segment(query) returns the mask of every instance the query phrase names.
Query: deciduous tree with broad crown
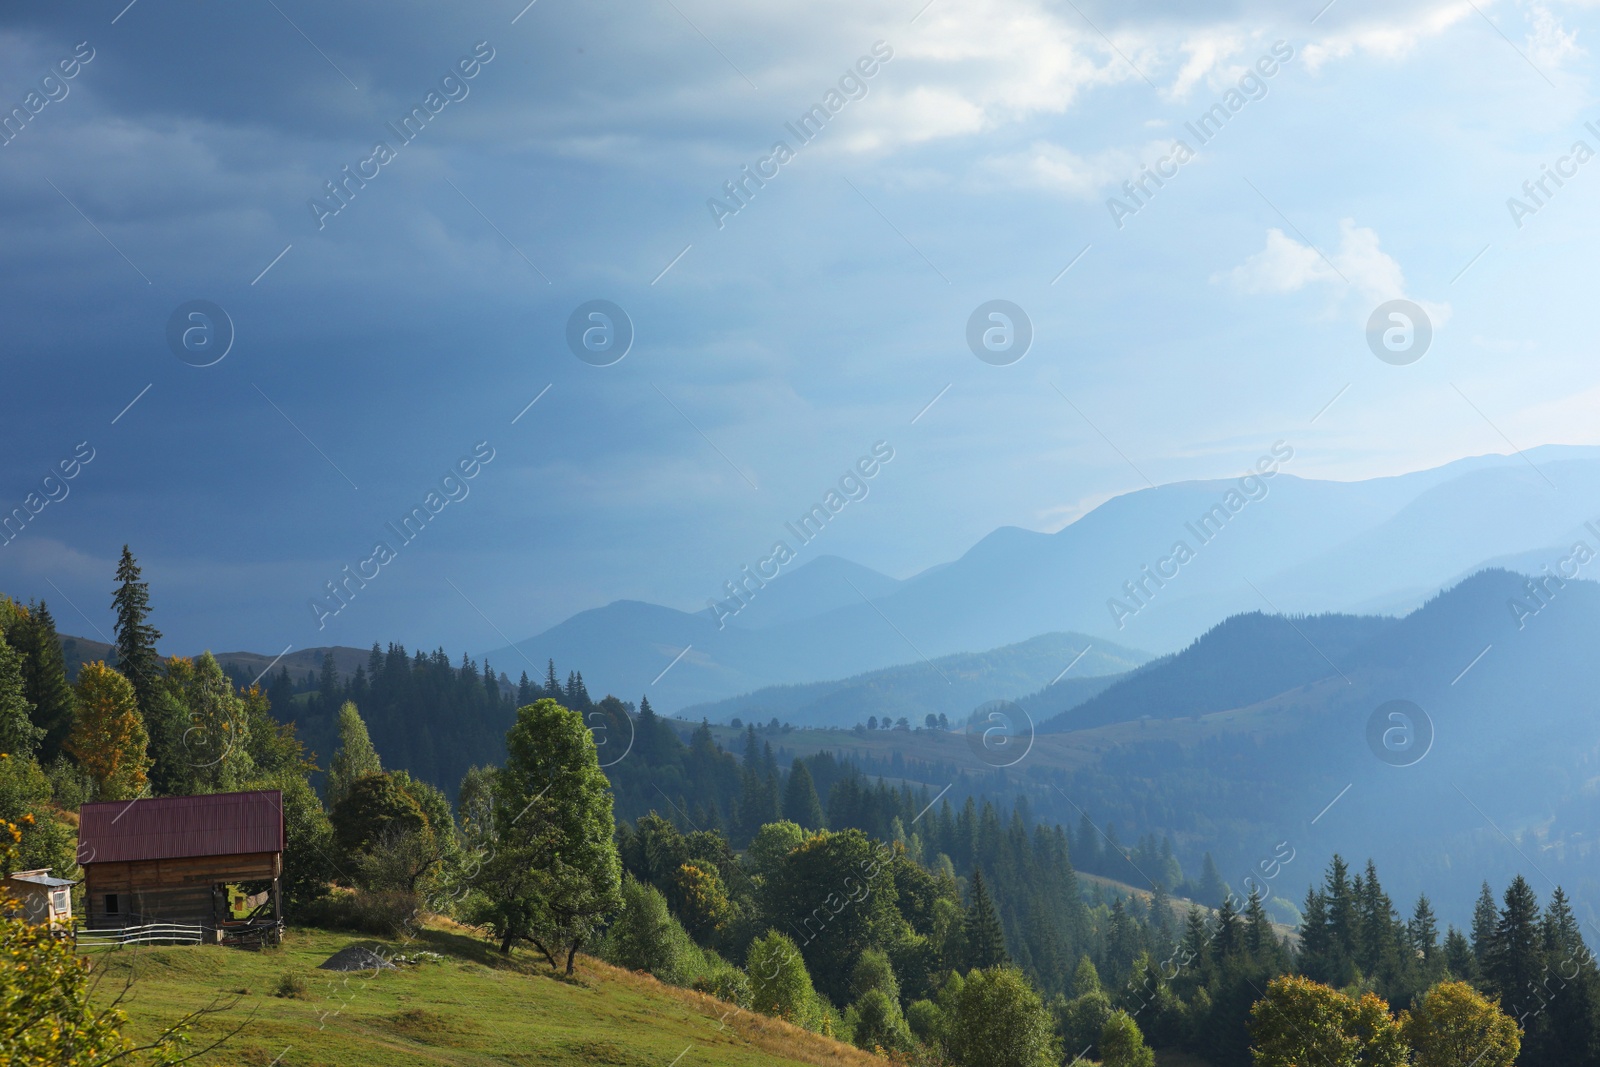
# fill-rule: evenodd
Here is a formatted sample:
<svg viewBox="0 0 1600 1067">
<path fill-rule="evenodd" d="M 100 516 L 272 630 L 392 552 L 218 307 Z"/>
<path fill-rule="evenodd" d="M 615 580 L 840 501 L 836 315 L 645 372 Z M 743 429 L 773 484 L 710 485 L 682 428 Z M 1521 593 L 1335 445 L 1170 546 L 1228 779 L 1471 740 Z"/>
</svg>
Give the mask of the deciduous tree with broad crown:
<svg viewBox="0 0 1600 1067">
<path fill-rule="evenodd" d="M 74 728 L 68 739 L 67 748 L 94 780 L 99 800 L 122 800 L 137 797 L 145 789 L 150 762 L 147 752 L 148 740 L 133 686 L 126 678 L 103 662 L 94 662 L 81 667 L 77 686 L 78 712 Z"/>
<path fill-rule="evenodd" d="M 1274 979 L 1267 987 L 1266 995 L 1252 1006 L 1250 1028 L 1255 1067 L 1305 1067 L 1316 1063 L 1333 1067 L 1405 1067 L 1408 1051 L 1396 1020 L 1390 1015 L 1386 1001 L 1374 994 L 1365 993 L 1357 1000 L 1329 987 L 1300 976 L 1289 975 Z"/>
<path fill-rule="evenodd" d="M 507 735 L 508 759 L 496 777 L 493 823 L 496 833 L 476 881 L 489 904 L 483 919 L 499 936 L 502 952 L 508 953 L 518 940 L 528 940 L 556 967 L 553 950 L 566 949 L 566 973 L 572 973 L 575 955 L 602 920 L 620 905 L 621 870 L 614 839 L 614 821 L 609 783 L 600 768 L 594 738 L 579 714 L 546 697 L 518 711 L 517 721 Z"/>
<path fill-rule="evenodd" d="M 1413 1011 L 1401 1017 L 1402 1034 L 1415 1053 L 1414 1067 L 1459 1067 L 1468 1063 L 1480 1067 L 1508 1067 L 1515 1062 L 1521 1047 L 1521 1033 L 1516 1023 L 1496 1005 L 1465 982 L 1447 981 L 1430 988 Z"/>
</svg>

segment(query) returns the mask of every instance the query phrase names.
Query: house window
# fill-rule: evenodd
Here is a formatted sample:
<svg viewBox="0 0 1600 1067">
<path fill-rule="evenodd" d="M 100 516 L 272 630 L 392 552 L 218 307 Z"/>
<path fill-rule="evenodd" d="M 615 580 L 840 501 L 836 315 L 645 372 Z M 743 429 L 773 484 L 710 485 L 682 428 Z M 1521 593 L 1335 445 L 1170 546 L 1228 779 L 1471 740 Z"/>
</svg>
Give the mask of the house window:
<svg viewBox="0 0 1600 1067">
<path fill-rule="evenodd" d="M 115 893 L 109 893 L 105 895 L 105 911 L 107 915 L 116 915 L 120 914 L 120 908 L 119 895 Z"/>
</svg>

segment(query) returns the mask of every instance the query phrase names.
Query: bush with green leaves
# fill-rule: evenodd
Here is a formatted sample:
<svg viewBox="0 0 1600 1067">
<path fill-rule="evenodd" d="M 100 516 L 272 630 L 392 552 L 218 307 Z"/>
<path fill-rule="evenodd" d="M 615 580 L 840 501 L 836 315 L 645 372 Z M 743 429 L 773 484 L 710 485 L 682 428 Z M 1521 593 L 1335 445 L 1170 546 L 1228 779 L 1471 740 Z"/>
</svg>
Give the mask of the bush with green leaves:
<svg viewBox="0 0 1600 1067">
<path fill-rule="evenodd" d="M 1146 1046 L 1142 1034 L 1135 1020 L 1125 1011 L 1117 1011 L 1107 1018 L 1099 1036 L 1099 1054 L 1103 1067 L 1154 1067 L 1154 1052 Z"/>
<path fill-rule="evenodd" d="M 754 1010 L 811 1029 L 819 1028 L 824 1013 L 800 952 L 792 940 L 776 930 L 771 930 L 753 942 L 748 950 L 746 971 L 750 984 L 750 1005 Z"/>
<path fill-rule="evenodd" d="M 64 875 L 76 867 L 73 836 L 69 828 L 56 820 L 51 802 L 51 787 L 47 775 L 33 758 L 0 752 L 0 818 L 17 826 L 21 835 L 16 852 L 16 861 L 22 869 L 50 868 Z"/>
<path fill-rule="evenodd" d="M 908 1027 L 917 1041 L 930 1048 L 937 1048 L 942 1041 L 944 1021 L 943 1013 L 938 1004 L 931 1000 L 923 999 L 912 1002 L 907 1008 L 905 1014 Z"/>
<path fill-rule="evenodd" d="M 687 986 L 705 969 L 703 954 L 669 910 L 664 896 L 652 886 L 639 882 L 630 875 L 621 882 L 622 908 L 598 943 L 597 954 L 608 963 L 630 970 L 644 971 L 669 984 Z"/>
<path fill-rule="evenodd" d="M 972 1067 L 1054 1067 L 1061 1062 L 1060 1045 L 1052 1031 L 1051 1020 L 1038 995 L 1019 970 L 1009 965 L 971 971 L 948 999 L 945 1047 L 953 1061 Z"/>
<path fill-rule="evenodd" d="M 901 1011 L 899 1003 L 880 988 L 870 988 L 847 1011 L 845 1020 L 853 1045 L 867 1051 L 903 1052 L 910 1050 L 914 1044 L 911 1031 Z"/>
<path fill-rule="evenodd" d="M 862 952 L 851 972 L 850 991 L 853 997 L 858 999 L 873 990 L 879 990 L 898 1002 L 899 984 L 894 970 L 886 953 L 879 949 L 869 948 Z"/>
<path fill-rule="evenodd" d="M 746 1008 L 750 1006 L 751 994 L 750 980 L 747 974 L 710 950 L 702 950 L 705 963 L 703 971 L 692 980 L 691 987 L 697 991 Z"/>
<path fill-rule="evenodd" d="M 1095 985 L 1090 991 L 1061 1003 L 1055 1023 L 1057 1032 L 1069 1055 L 1087 1055 L 1097 1048 L 1101 1032 L 1114 1010 L 1110 998 Z"/>
</svg>

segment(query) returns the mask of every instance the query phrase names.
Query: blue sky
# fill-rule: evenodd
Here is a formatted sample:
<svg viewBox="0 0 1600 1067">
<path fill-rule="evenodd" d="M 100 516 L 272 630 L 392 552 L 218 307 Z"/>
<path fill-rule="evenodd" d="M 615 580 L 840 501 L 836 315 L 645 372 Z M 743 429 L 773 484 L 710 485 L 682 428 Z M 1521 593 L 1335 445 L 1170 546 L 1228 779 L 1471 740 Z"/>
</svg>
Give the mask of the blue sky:
<svg viewBox="0 0 1600 1067">
<path fill-rule="evenodd" d="M 5 323 L 0 511 L 15 508 L 85 440 L 95 456 L 0 552 L 0 590 L 53 601 L 63 630 L 109 632 L 111 573 L 124 541 L 144 561 L 167 651 L 401 642 L 494 648 L 618 597 L 698 609 L 879 440 L 896 456 L 813 546 L 902 577 L 956 556 L 997 525 L 1055 530 L 1109 497 L 1153 482 L 1238 475 L 1278 438 L 1295 442 L 1294 474 L 1357 479 L 1545 443 L 1597 443 L 1591 292 L 1600 160 L 1573 161 L 1575 141 L 1600 152 L 1592 3 L 1251 3 L 803 3 L 485 4 L 208 5 L 119 0 L 0 13 L 0 110 L 30 114 L 0 153 L 0 312 Z M 321 631 L 306 603 L 481 442 L 495 458 Z M 568 315 L 593 298 L 622 306 L 636 333 L 626 358 L 603 368 L 576 359 L 564 341 Z M 1363 335 L 1372 309 L 1394 298 L 1424 307 L 1435 333 L 1424 359 L 1403 367 L 1375 359 Z M 1032 349 L 1009 367 L 979 361 L 965 343 L 968 314 L 992 298 L 1015 302 L 1033 322 Z M 192 299 L 222 306 L 237 334 L 224 360 L 195 368 L 167 348 L 167 320 Z M 1186 131 L 1281 41 L 1292 51 L 1207 144 Z M 707 202 L 782 140 L 794 156 L 720 228 Z M 876 48 L 890 52 L 809 144 L 786 130 Z M 381 140 L 395 153 L 322 227 L 309 202 Z M 1180 138 L 1194 154 L 1119 227 L 1106 201 L 1173 151 Z M 1570 174 L 1518 221 L 1506 204 L 1549 166 Z M 408 145 L 390 127 L 433 91 L 452 96 Z M 442 82 L 478 49 L 472 78 Z"/>
</svg>

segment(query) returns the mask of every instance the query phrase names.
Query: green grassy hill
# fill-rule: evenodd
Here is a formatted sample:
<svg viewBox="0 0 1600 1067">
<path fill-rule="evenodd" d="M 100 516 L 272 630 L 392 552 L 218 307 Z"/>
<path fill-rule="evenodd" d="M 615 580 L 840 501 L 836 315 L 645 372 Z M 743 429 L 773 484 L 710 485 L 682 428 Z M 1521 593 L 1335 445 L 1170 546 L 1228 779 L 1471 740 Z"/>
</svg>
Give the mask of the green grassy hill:
<svg viewBox="0 0 1600 1067">
<path fill-rule="evenodd" d="M 655 1066 L 822 1064 L 870 1065 L 884 1062 L 816 1034 L 582 956 L 574 979 L 554 976 L 531 952 L 520 951 L 509 960 L 465 929 L 439 923 L 408 942 L 388 942 L 317 930 L 293 928 L 281 948 L 256 952 L 212 946 L 93 950 L 97 1003 L 108 1003 L 134 978 L 123 1002 L 133 1037 L 149 1038 L 175 1019 L 220 999 L 228 1009 L 204 1019 L 192 1030 L 195 1049 L 243 1025 L 243 1029 L 200 1063 L 346 1067 L 453 1064 Z M 377 973 L 320 971 L 317 964 L 351 943 L 381 947 L 393 953 L 437 952 L 445 958 Z M 289 986 L 301 987 L 295 995 L 280 995 Z"/>
</svg>

